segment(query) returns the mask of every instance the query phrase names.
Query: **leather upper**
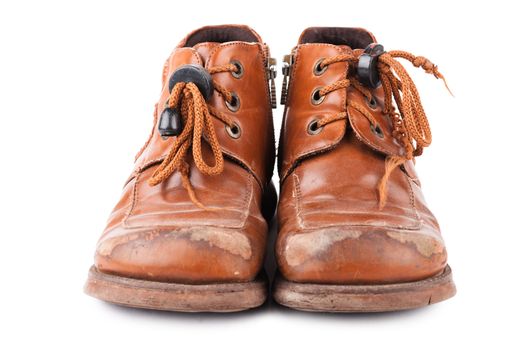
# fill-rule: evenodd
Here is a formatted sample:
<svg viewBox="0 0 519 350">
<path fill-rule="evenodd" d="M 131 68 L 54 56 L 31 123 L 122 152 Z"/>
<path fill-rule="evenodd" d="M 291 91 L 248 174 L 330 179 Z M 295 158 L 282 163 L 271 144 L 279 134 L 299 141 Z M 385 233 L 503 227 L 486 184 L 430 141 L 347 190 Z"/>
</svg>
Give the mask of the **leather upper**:
<svg viewBox="0 0 519 350">
<path fill-rule="evenodd" d="M 392 135 L 393 127 L 391 119 L 382 112 L 385 101 L 381 87 L 372 92 L 377 102 L 375 107 L 358 91 L 352 87 L 339 89 L 329 93 L 319 105 L 311 104 L 312 92 L 316 89 L 346 78 L 346 63 L 340 62 L 330 64 L 322 75 L 314 75 L 314 67 L 318 60 L 339 54 L 357 52 L 376 40 L 370 33 L 357 28 L 310 28 L 301 35 L 300 43 L 293 49 L 288 94 L 280 142 L 279 169 L 281 185 L 278 212 L 279 235 L 276 246 L 278 266 L 283 276 L 291 281 L 340 284 L 391 283 L 423 279 L 441 272 L 446 264 L 447 255 L 437 221 L 427 208 L 412 161 L 408 161 L 391 173 L 387 186 L 387 204 L 380 210 L 377 185 L 384 174 L 386 156 L 405 154 L 404 146 Z M 309 122 L 342 112 L 347 112 L 346 120 L 338 120 L 326 125 L 317 133 L 308 132 Z M 365 107 L 381 129 L 375 133 L 369 120 L 356 110 L 347 106 L 346 100 L 355 102 Z"/>
<path fill-rule="evenodd" d="M 137 157 L 134 170 L 125 186 L 120 200 L 114 209 L 97 247 L 95 261 L 97 268 L 103 272 L 143 279 L 195 283 L 252 280 L 261 268 L 264 255 L 268 228 L 266 216 L 275 209 L 275 194 L 270 184 L 275 156 L 274 138 L 266 69 L 269 49 L 254 31 L 244 26 L 212 26 L 199 29 L 188 35 L 171 54 L 164 66 L 162 78 L 162 90 L 156 106 L 153 133 Z M 176 171 L 165 181 L 156 186 L 150 186 L 147 181 L 173 145 L 174 138 L 162 139 L 157 129 L 158 117 L 164 108 L 169 95 L 168 80 L 175 69 L 184 64 L 198 64 L 207 68 L 239 61 L 245 73 L 238 78 L 227 72 L 213 74 L 213 80 L 239 96 L 240 106 L 236 112 L 231 112 L 217 92 L 207 103 L 231 117 L 241 130 L 240 138 L 231 138 L 222 122 L 213 117 L 218 140 L 224 154 L 224 170 L 220 175 L 206 176 L 195 167 L 189 150 L 187 160 L 190 165 L 190 180 L 198 199 L 210 210 L 202 209 L 193 203 L 182 183 L 180 174 Z M 202 153 L 209 162 L 211 155 L 208 145 L 203 142 Z"/>
</svg>

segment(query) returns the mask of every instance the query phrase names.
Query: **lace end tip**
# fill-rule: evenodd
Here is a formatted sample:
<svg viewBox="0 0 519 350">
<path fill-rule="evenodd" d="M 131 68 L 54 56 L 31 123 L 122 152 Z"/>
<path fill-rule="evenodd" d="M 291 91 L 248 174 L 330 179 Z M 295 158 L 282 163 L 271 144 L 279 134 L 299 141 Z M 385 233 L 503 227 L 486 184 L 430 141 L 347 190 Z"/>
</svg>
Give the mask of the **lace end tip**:
<svg viewBox="0 0 519 350">
<path fill-rule="evenodd" d="M 451 89 L 449 87 L 445 79 L 442 79 L 447 90 L 451 96 L 452 97 L 454 98 L 455 96 Z"/>
<path fill-rule="evenodd" d="M 439 74 L 435 76 L 437 77 L 435 78 L 440 79 L 443 81 L 445 87 L 449 93 L 452 97 L 455 97 L 454 93 L 453 93 L 448 84 L 444 76 L 440 74 Z"/>
</svg>

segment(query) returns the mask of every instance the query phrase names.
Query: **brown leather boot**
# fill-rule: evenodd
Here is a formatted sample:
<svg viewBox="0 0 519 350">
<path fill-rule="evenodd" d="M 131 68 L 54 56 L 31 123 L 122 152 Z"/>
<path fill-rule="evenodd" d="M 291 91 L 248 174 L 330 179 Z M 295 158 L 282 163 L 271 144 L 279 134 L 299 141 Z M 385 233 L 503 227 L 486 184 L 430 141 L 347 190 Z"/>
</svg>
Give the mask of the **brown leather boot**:
<svg viewBox="0 0 519 350">
<path fill-rule="evenodd" d="M 193 32 L 181 41 L 165 63 L 162 76 L 162 92 L 156 107 L 152 134 L 137 156 L 134 170 L 125 184 L 122 196 L 112 213 L 97 246 L 94 265 L 90 270 L 85 289 L 89 295 L 113 303 L 142 308 L 184 311 L 234 311 L 257 307 L 265 301 L 267 293 L 267 281 L 262 271 L 268 228 L 267 222 L 275 210 L 276 196 L 271 180 L 275 157 L 275 149 L 269 83 L 275 72 L 268 48 L 256 32 L 245 26 L 206 26 Z"/>
<path fill-rule="evenodd" d="M 289 77 L 288 95 L 284 90 L 282 100 L 286 105 L 280 145 L 279 168 L 281 186 L 278 210 L 279 234 L 275 248 L 280 274 L 275 286 L 274 297 L 281 304 L 302 310 L 352 312 L 385 311 L 420 307 L 452 297 L 455 292 L 445 248 L 436 219 L 426 206 L 414 167 L 414 160 L 431 141 L 430 130 L 415 85 L 398 59 L 404 59 L 438 78 L 443 79 L 436 66 L 423 57 L 417 57 L 402 51 L 385 51 L 366 30 L 353 28 L 309 28 L 302 33 L 298 44 L 291 53 L 283 70 Z"/>
</svg>

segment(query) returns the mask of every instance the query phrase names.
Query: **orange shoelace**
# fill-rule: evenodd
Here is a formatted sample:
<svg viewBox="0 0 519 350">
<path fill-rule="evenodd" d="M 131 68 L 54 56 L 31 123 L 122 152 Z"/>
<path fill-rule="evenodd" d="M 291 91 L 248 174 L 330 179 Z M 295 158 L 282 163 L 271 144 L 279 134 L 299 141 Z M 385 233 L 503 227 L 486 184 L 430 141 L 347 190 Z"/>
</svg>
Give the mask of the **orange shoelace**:
<svg viewBox="0 0 519 350">
<path fill-rule="evenodd" d="M 404 67 L 396 58 L 402 58 L 410 62 L 416 67 L 421 67 L 425 72 L 443 80 L 446 88 L 450 92 L 444 77 L 438 70 L 437 66 L 425 57 L 413 55 L 404 51 L 388 51 L 378 57 L 378 69 L 385 100 L 383 113 L 391 116 L 393 127 L 393 136 L 403 144 L 406 152 L 405 156 L 387 156 L 385 163 L 385 173 L 378 183 L 379 207 L 384 208 L 387 198 L 387 183 L 392 171 L 406 161 L 422 154 L 424 148 L 430 145 L 432 136 L 427 117 L 423 108 L 417 88 Z M 349 77 L 326 86 L 319 90 L 319 96 L 323 97 L 333 91 L 351 86 L 364 95 L 368 101 L 373 101 L 373 96 L 369 89 L 364 86 L 354 77 Z M 331 64 L 339 62 L 347 62 L 346 72 L 349 72 L 350 65 L 358 61 L 358 55 L 350 54 L 341 54 L 324 59 L 320 64 L 321 69 Z M 365 107 L 353 101 L 347 99 L 346 105 L 356 110 L 369 120 L 372 126 L 376 126 L 377 122 Z M 320 128 L 335 121 L 347 119 L 347 113 L 343 112 L 320 119 L 315 127 Z M 393 99 L 397 105 L 398 113 L 393 105 Z"/>
<path fill-rule="evenodd" d="M 208 210 L 197 198 L 189 177 L 190 167 L 186 159 L 187 152 L 191 146 L 194 163 L 201 173 L 207 175 L 218 175 L 223 171 L 224 163 L 222 150 L 217 138 L 212 118 L 218 119 L 230 128 L 234 127 L 234 121 L 228 116 L 219 112 L 207 103 L 197 86 L 193 83 L 180 82 L 175 84 L 168 99 L 167 107 L 176 108 L 180 111 L 184 126 L 180 134 L 175 140 L 170 150 L 148 181 L 149 185 L 154 186 L 159 184 L 171 176 L 177 169 L 181 176 L 183 186 L 188 192 L 190 198 L 198 207 Z M 204 159 L 202 153 L 202 137 L 208 142 L 214 159 L 214 165 L 209 165 Z M 239 69 L 234 63 L 210 68 L 207 70 L 211 74 L 226 72 L 235 72 Z M 220 85 L 213 81 L 214 90 L 218 91 L 227 103 L 232 103 L 234 98 L 232 93 Z"/>
</svg>

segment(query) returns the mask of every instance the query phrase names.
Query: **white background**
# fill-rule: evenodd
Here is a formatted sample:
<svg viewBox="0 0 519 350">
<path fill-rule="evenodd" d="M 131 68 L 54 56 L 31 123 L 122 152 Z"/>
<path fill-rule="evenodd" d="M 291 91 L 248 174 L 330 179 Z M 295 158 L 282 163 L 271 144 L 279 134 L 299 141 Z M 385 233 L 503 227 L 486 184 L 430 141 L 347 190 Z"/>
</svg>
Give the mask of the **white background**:
<svg viewBox="0 0 519 350">
<path fill-rule="evenodd" d="M 107 2 L 1 1 L 0 6 L 0 205 L 1 238 L 0 243 L 0 348 L 145 349 L 175 349 L 260 348 L 431 349 L 480 346 L 487 348 L 517 349 L 518 275 L 518 204 L 517 142 L 519 127 L 517 106 L 518 52 L 518 14 L 509 1 L 462 2 L 334 1 L 225 1 L 168 1 L 162 2 Z M 190 31 L 206 24 L 247 23 L 259 32 L 279 59 L 294 46 L 301 31 L 308 26 L 357 26 L 369 28 L 388 49 L 401 49 L 430 58 L 447 78 L 456 97 L 451 99 L 441 82 L 408 65 L 420 92 L 433 129 L 433 144 L 417 162 L 427 200 L 442 225 L 458 290 L 458 296 L 441 304 L 413 311 L 370 315 L 310 314 L 284 309 L 272 304 L 251 312 L 224 315 L 184 314 L 134 310 L 108 305 L 81 293 L 98 237 L 132 167 L 133 158 L 146 139 L 152 125 L 152 108 L 159 95 L 162 64 L 178 41 Z M 282 109 L 275 110 L 275 126 L 280 128 Z"/>
</svg>

